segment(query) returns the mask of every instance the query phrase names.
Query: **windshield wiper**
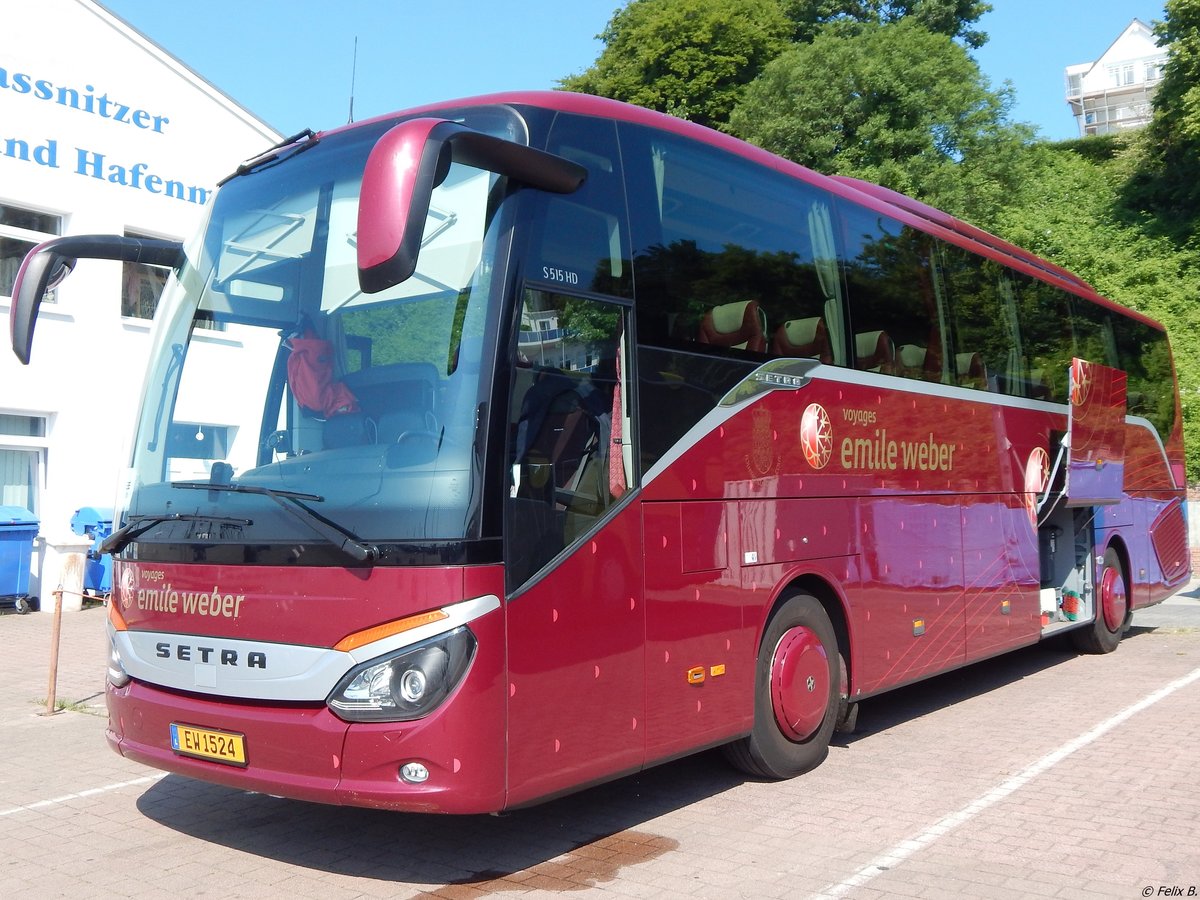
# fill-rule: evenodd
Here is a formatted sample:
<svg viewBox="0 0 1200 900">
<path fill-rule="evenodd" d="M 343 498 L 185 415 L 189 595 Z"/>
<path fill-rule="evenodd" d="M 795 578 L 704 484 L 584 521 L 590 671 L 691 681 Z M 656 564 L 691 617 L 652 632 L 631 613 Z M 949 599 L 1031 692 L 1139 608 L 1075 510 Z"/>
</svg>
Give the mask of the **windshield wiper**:
<svg viewBox="0 0 1200 900">
<path fill-rule="evenodd" d="M 290 148 L 296 147 L 289 157 L 318 144 L 319 139 L 315 132 L 307 128 L 286 138 L 262 153 L 240 164 L 235 171 L 218 182 L 218 187 L 237 177 L 251 172 L 263 165 L 284 158 L 284 152 Z"/>
<path fill-rule="evenodd" d="M 371 563 L 379 556 L 378 547 L 364 543 L 356 535 L 317 513 L 300 501 L 323 502 L 325 497 L 315 494 L 273 489 L 261 486 L 218 482 L 181 482 L 170 482 L 172 488 L 253 494 L 266 496 L 352 558 L 356 562 Z"/>
<path fill-rule="evenodd" d="M 203 521 L 218 524 L 248 526 L 253 524 L 251 519 L 194 514 L 173 513 L 169 514 L 136 516 L 131 517 L 128 523 L 114 532 L 100 544 L 99 552 L 103 554 L 112 554 L 118 552 L 142 534 L 154 527 L 165 522 L 188 521 Z"/>
</svg>

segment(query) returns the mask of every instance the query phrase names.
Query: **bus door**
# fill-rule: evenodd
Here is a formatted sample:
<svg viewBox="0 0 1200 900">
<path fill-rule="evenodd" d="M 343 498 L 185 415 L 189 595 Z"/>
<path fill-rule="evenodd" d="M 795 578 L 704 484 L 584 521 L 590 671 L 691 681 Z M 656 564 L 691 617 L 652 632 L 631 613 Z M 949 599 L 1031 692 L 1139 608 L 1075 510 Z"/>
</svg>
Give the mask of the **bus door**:
<svg viewBox="0 0 1200 900">
<path fill-rule="evenodd" d="M 527 290 L 522 308 L 513 390 L 509 413 L 509 471 L 505 521 L 509 592 L 509 804 L 518 803 L 618 772 L 640 768 L 643 760 L 643 670 L 644 612 L 642 596 L 641 517 L 636 503 L 620 503 L 632 489 L 626 310 L 622 305 L 545 291 Z"/>
</svg>

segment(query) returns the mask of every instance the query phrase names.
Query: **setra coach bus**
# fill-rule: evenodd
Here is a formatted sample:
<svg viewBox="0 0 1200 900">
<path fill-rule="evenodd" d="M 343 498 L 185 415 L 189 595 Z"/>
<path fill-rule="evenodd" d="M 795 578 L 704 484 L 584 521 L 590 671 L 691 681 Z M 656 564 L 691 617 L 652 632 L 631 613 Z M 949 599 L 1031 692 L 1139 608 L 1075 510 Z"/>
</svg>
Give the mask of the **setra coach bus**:
<svg viewBox="0 0 1200 900">
<path fill-rule="evenodd" d="M 201 231 L 187 243 L 104 236 L 59 237 L 30 251 L 15 287 L 10 326 L 16 355 L 27 362 L 41 294 L 81 258 L 173 269 L 157 313 L 138 421 L 107 552 L 113 553 L 107 741 L 123 757 L 206 781 L 314 802 L 472 814 L 519 807 L 720 744 L 739 768 L 762 778 L 794 777 L 824 760 L 833 730 L 852 726 L 860 699 L 1066 632 L 1083 652 L 1112 652 L 1136 609 L 1162 601 L 1189 579 L 1180 406 L 1167 336 L 1158 324 L 1103 298 L 1075 275 L 914 200 L 854 179 L 825 177 L 712 130 L 620 103 L 564 92 L 488 95 L 286 139 L 222 182 Z"/>
</svg>

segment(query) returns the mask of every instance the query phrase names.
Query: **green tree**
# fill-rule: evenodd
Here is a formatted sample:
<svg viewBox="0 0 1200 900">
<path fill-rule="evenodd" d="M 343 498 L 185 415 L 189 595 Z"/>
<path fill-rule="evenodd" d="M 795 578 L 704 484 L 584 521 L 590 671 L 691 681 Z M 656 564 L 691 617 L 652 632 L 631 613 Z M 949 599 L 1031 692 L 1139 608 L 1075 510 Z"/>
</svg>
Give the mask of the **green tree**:
<svg viewBox="0 0 1200 900">
<path fill-rule="evenodd" d="M 868 25 L 850 32 L 837 28 L 824 30 L 811 44 L 796 45 L 767 66 L 730 115 L 730 130 L 740 137 L 818 171 L 856 176 L 926 200 L 956 213 L 982 219 L 994 213 L 1014 184 L 1016 159 L 1034 133 L 1028 127 L 1010 123 L 1011 88 L 993 91 L 966 50 L 944 34 L 933 34 L 911 18 L 886 25 Z"/>
<path fill-rule="evenodd" d="M 625 101 L 714 127 L 724 124 L 744 85 L 785 48 L 792 29 L 777 0 L 729 0 L 723 4 L 705 0 L 634 0 L 617 11 L 600 37 L 606 47 L 594 65 L 584 72 L 561 80 L 562 88 Z"/>
<path fill-rule="evenodd" d="M 835 22 L 851 22 L 888 24 L 909 17 L 929 31 L 959 39 L 969 48 L 978 49 L 987 41 L 987 34 L 973 27 L 983 15 L 991 10 L 991 4 L 980 0 L 781 0 L 786 14 L 795 26 L 794 40 L 803 43 L 811 42 L 825 25 Z"/>
<path fill-rule="evenodd" d="M 1166 0 L 1164 20 L 1156 24 L 1155 31 L 1161 43 L 1169 47 L 1170 53 L 1155 97 L 1153 118 L 1148 130 L 1149 145 L 1139 170 L 1130 181 L 1127 194 L 1132 205 L 1157 211 L 1165 217 L 1167 229 L 1181 235 L 1185 240 L 1194 239 L 1194 226 L 1200 218 L 1200 182 L 1195 175 L 1200 169 L 1200 0 Z"/>
</svg>

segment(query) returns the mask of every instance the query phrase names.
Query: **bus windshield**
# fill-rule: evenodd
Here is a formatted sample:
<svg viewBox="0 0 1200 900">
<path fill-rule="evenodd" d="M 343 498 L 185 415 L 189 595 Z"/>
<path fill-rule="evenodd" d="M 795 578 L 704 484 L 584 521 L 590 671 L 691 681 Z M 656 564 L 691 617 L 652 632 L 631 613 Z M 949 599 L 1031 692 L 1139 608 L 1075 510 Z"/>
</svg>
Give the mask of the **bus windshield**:
<svg viewBox="0 0 1200 900">
<path fill-rule="evenodd" d="M 485 427 L 477 407 L 487 398 L 490 345 L 500 292 L 493 287 L 503 178 L 480 169 L 454 164 L 433 192 L 417 270 L 411 278 L 381 293 L 365 294 L 359 288 L 356 259 L 358 197 L 363 168 L 374 142 L 394 121 L 310 140 L 228 181 L 217 195 L 207 227 L 187 249 L 187 261 L 163 297 L 128 481 L 124 523 L 136 537 L 138 558 L 152 558 L 166 546 L 206 547 L 208 560 L 242 560 L 245 546 L 352 542 L 350 546 L 417 541 L 463 541 L 477 536 L 482 473 L 474 430 Z M 491 109 L 458 120 L 503 139 L 525 142 L 523 123 L 509 110 Z"/>
</svg>

